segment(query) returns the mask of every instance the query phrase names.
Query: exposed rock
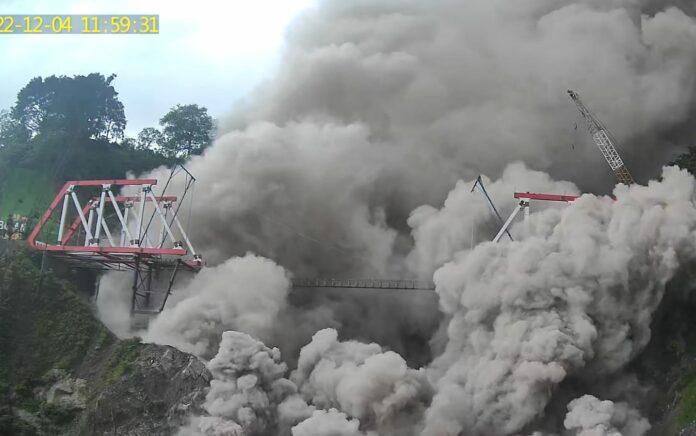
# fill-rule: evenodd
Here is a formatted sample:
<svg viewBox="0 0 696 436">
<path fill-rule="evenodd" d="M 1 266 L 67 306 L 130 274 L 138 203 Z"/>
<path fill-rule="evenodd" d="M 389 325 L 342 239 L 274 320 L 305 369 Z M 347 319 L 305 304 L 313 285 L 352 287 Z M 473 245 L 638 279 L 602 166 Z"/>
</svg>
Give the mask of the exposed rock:
<svg viewBox="0 0 696 436">
<path fill-rule="evenodd" d="M 696 436 L 696 423 L 691 423 L 685 428 L 679 431 L 679 436 Z"/>
<path fill-rule="evenodd" d="M 70 409 L 84 409 L 86 406 L 86 380 L 78 378 L 73 378 L 67 377 L 57 382 L 50 387 L 46 394 L 46 403 L 55 404 Z"/>
<path fill-rule="evenodd" d="M 42 427 L 40 419 L 34 414 L 26 410 L 19 408 L 21 409 L 14 409 L 13 412 L 16 417 L 38 432 Z"/>
<path fill-rule="evenodd" d="M 98 391 L 90 401 L 80 431 L 85 434 L 96 435 L 143 436 L 172 435 L 190 412 L 200 412 L 200 406 L 204 400 L 211 376 L 203 363 L 195 356 L 181 352 L 173 347 L 148 344 L 141 346 L 136 359 L 130 363 L 127 371 Z"/>
<path fill-rule="evenodd" d="M 54 383 L 69 376 L 69 374 L 66 370 L 58 368 L 52 368 L 45 373 L 41 378 L 41 382 L 45 384 L 49 384 Z"/>
</svg>

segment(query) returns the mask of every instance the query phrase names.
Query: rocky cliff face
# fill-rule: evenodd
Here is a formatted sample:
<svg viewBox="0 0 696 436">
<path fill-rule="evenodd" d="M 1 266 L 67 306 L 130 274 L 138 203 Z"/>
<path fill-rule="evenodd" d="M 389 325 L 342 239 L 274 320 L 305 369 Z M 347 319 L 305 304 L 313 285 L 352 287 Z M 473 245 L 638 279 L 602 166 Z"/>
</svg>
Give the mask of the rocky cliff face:
<svg viewBox="0 0 696 436">
<path fill-rule="evenodd" d="M 30 396 L 26 396 L 3 413 L 13 417 L 14 422 L 11 428 L 0 427 L 0 435 L 77 435 L 162 436 L 175 434 L 189 414 L 202 414 L 201 405 L 205 399 L 211 376 L 203 363 L 196 357 L 171 347 L 152 344 L 142 344 L 136 339 L 115 343 L 106 353 L 106 360 L 92 359 L 89 366 L 71 372 L 61 369 L 51 369 L 38 381 Z"/>
<path fill-rule="evenodd" d="M 169 435 L 174 433 L 189 412 L 197 413 L 209 384 L 210 375 L 202 362 L 195 357 L 171 347 L 140 343 L 138 339 L 119 341 L 96 319 L 86 296 L 73 285 L 73 276 L 53 272 L 50 268 L 40 269 L 41 259 L 18 246 L 6 244 L 0 247 L 0 436 L 69 435 Z"/>
<path fill-rule="evenodd" d="M 122 363 L 116 363 L 116 369 L 112 366 L 104 375 L 106 382 L 100 390 L 98 381 L 96 391 L 90 399 L 79 429 L 80 434 L 132 436 L 170 435 L 180 426 L 187 414 L 200 412 L 200 405 L 204 400 L 211 376 L 203 363 L 194 356 L 184 353 L 172 347 L 148 344 L 139 346 L 135 359 L 129 362 L 127 370 L 118 376 L 117 380 L 108 380 Z"/>
</svg>

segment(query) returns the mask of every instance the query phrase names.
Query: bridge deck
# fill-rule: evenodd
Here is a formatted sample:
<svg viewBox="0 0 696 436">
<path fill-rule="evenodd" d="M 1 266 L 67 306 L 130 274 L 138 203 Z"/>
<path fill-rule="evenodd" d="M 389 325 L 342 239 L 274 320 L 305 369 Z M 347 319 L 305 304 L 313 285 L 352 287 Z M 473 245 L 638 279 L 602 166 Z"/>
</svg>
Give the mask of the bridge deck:
<svg viewBox="0 0 696 436">
<path fill-rule="evenodd" d="M 298 288 L 353 288 L 376 289 L 413 290 L 425 290 L 432 291 L 436 289 L 434 283 L 414 280 L 372 279 L 333 279 L 311 278 L 299 278 L 291 280 L 293 287 Z"/>
</svg>

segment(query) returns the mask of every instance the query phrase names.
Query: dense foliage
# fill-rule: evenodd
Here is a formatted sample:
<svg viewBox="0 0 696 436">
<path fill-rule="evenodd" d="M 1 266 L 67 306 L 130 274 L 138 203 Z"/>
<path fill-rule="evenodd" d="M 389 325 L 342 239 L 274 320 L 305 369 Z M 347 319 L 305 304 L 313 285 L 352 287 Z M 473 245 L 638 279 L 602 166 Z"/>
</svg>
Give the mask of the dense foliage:
<svg viewBox="0 0 696 436">
<path fill-rule="evenodd" d="M 214 120 L 208 113 L 206 108 L 193 104 L 187 105 L 177 105 L 161 118 L 159 123 L 162 128 L 161 131 L 152 127 L 146 127 L 139 133 L 136 144 L 139 149 L 153 149 L 172 159 L 181 159 L 195 154 L 199 154 L 212 143 L 215 126 Z"/>
<path fill-rule="evenodd" d="M 71 369 L 85 357 L 89 345 L 95 332 L 102 328 L 93 316 L 89 304 L 78 296 L 73 286 L 59 279 L 49 270 L 41 271 L 40 257 L 29 253 L 22 248 L 15 248 L 0 255 L 0 356 L 0 385 L 9 383 L 21 386 L 52 368 Z"/>
<path fill-rule="evenodd" d="M 688 170 L 692 175 L 696 175 L 696 147 L 689 147 L 688 151 L 678 156 L 676 160 L 671 163 L 678 166 L 681 168 Z"/>
<path fill-rule="evenodd" d="M 162 144 L 169 156 L 188 156 L 192 154 L 197 154 L 211 143 L 213 128 L 213 118 L 207 113 L 207 109 L 194 104 L 189 105 L 177 105 L 161 118 L 160 123 L 162 127 Z"/>
<path fill-rule="evenodd" d="M 42 421 L 38 424 L 49 434 L 62 434 L 59 428 L 72 420 L 74 412 L 55 405 L 42 402 L 35 397 L 34 389 L 42 384 L 42 378 L 49 369 L 59 368 L 72 375 L 99 350 L 115 340 L 94 317 L 89 303 L 79 295 L 73 284 L 61 279 L 48 267 L 41 268 L 41 257 L 29 252 L 18 243 L 0 241 L 0 434 L 36 434 L 36 429 L 19 419 L 13 411 L 19 408 L 35 414 Z M 63 272 L 64 276 L 72 282 L 80 281 L 69 272 Z"/>
<path fill-rule="evenodd" d="M 22 131 L 20 135 L 25 138 L 48 132 L 63 132 L 76 139 L 90 138 L 94 139 L 111 140 L 122 138 L 126 124 L 123 104 L 118 99 L 118 94 L 112 85 L 115 75 L 105 77 L 97 72 L 84 76 L 79 75 L 72 77 L 63 76 L 35 77 L 18 93 L 17 100 L 11 112 L 13 118 Z"/>
<path fill-rule="evenodd" d="M 207 113 L 207 109 L 194 104 L 176 106 L 161 118 L 162 131 L 145 127 L 136 140 L 125 136 L 126 120 L 123 106 L 114 87 L 115 75 L 105 76 L 96 72 L 88 75 L 36 77 L 18 92 L 15 105 L 9 110 L 0 110 L 0 220 L 6 220 L 14 213 L 34 220 L 50 201 L 56 189 L 66 180 L 124 178 L 128 173 L 141 174 L 162 165 L 169 165 L 191 154 L 199 153 L 210 144 L 213 130 L 213 120 Z"/>
</svg>

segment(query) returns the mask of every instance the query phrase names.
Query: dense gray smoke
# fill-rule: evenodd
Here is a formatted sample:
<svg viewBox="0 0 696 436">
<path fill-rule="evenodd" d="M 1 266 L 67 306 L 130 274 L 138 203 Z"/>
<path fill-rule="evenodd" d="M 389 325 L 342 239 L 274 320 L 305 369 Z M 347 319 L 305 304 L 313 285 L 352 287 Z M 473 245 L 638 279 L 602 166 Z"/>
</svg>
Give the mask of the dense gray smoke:
<svg viewBox="0 0 696 436">
<path fill-rule="evenodd" d="M 186 428 L 181 429 L 181 436 L 201 434 L 227 435 L 268 434 L 276 432 L 286 432 L 289 427 L 311 416 L 314 408 L 307 405 L 297 394 L 297 387 L 284 376 L 287 371 L 287 366 L 280 358 L 280 351 L 276 348 L 270 349 L 261 342 L 244 333 L 229 331 L 223 333 L 218 354 L 207 364 L 214 378 L 203 407 L 213 416 L 193 417 Z"/>
<path fill-rule="evenodd" d="M 272 258 L 297 274 L 401 276 L 409 272 L 401 259 L 412 249 L 406 219 L 413 209 L 424 204 L 439 206 L 458 179 L 472 180 L 481 172 L 496 180 L 510 162 L 520 161 L 559 180 L 573 180 L 583 191 L 609 192 L 614 181 L 565 91 L 569 88 L 577 90 L 620 140 L 622 152 L 640 182 L 656 175 L 681 140 L 668 134 L 694 121 L 694 69 L 696 65 L 696 24 L 693 18 L 666 2 L 656 11 L 654 1 L 644 3 L 655 15 L 641 15 L 643 6 L 638 0 L 589 1 L 525 0 L 431 1 L 356 1 L 324 0 L 297 19 L 288 32 L 285 53 L 275 77 L 247 99 L 221 127 L 219 140 L 203 157 L 194 158 L 186 165 L 198 178 L 193 238 L 212 263 L 251 251 Z"/>
<path fill-rule="evenodd" d="M 482 193 L 476 189 L 472 191 L 473 181 L 459 181 L 448 195 L 441 210 L 426 204 L 412 211 L 408 221 L 416 245 L 407 258 L 410 269 L 418 272 L 419 277 L 430 279 L 436 269 L 452 258 L 453 254 L 464 248 L 470 248 L 479 243 L 490 239 L 497 232 L 500 222 L 491 219 L 492 213 Z M 499 204 L 505 205 L 507 210 L 512 204 L 510 193 L 519 190 L 534 192 L 550 192 L 566 195 L 576 195 L 580 192 L 572 183 L 553 181 L 548 174 L 527 169 L 524 164 L 514 163 L 505 168 L 499 180 L 491 181 L 486 177 L 482 178 L 487 193 Z M 535 211 L 548 207 L 548 203 L 534 203 Z M 492 221 L 493 226 L 486 226 Z"/>
<path fill-rule="evenodd" d="M 329 409 L 328 411 L 320 410 L 315 411 L 311 417 L 296 426 L 292 430 L 292 436 L 323 436 L 327 435 L 334 436 L 378 436 L 373 432 L 363 432 L 359 430 L 359 420 L 351 419 L 344 413 L 340 412 L 335 409 Z"/>
<path fill-rule="evenodd" d="M 397 435 L 409 433 L 416 426 L 432 395 L 424 371 L 410 370 L 402 357 L 391 351 L 384 352 L 379 345 L 362 343 L 354 341 L 338 342 L 338 333 L 330 328 L 316 333 L 309 344 L 302 348 L 297 368 L 292 374 L 291 378 L 299 387 L 300 394 L 312 404 L 322 409 L 337 408 L 360 420 L 363 425 L 376 429 L 381 435 Z"/>
<path fill-rule="evenodd" d="M 485 242 L 459 252 L 434 274 L 441 310 L 445 315 L 445 349 L 430 365 L 419 370 L 409 368 L 402 357 L 375 344 L 338 340 L 338 333 L 331 329 L 319 331 L 300 352 L 296 369 L 289 373 L 279 354 L 243 333 L 225 332 L 218 355 L 208 364 L 215 378 L 205 408 L 212 416 L 194 418 L 191 425 L 203 434 L 220 435 L 228 434 L 257 435 L 272 427 L 277 434 L 315 434 L 312 429 L 323 429 L 323 434 L 452 435 L 531 434 L 536 431 L 581 435 L 643 435 L 651 426 L 631 404 L 584 396 L 569 402 L 563 430 L 534 427 L 563 381 L 571 377 L 590 381 L 599 377 L 620 375 L 622 370 L 649 343 L 651 319 L 663 298 L 666 283 L 676 275 L 680 265 L 696 260 L 696 180 L 684 171 L 666 167 L 661 182 L 652 181 L 646 186 L 619 186 L 615 191 L 616 199 L 585 195 L 566 207 L 550 208 L 531 214 L 529 221 L 513 228 L 518 241 L 502 243 Z M 450 194 L 451 204 L 469 191 L 456 189 Z M 431 214 L 433 221 L 448 215 L 447 206 Z M 237 433 L 224 433 L 237 424 Z"/>
<path fill-rule="evenodd" d="M 571 431 L 570 435 L 583 436 L 607 436 L 644 434 L 650 427 L 647 421 L 641 417 L 638 412 L 623 403 L 614 403 L 610 401 L 601 401 L 591 395 L 587 395 L 570 402 L 568 406 L 569 411 L 564 422 L 565 428 Z"/>
<path fill-rule="evenodd" d="M 187 289 L 180 290 L 186 297 L 162 314 L 151 323 L 145 339 L 157 342 L 170 344 L 184 351 L 204 356 L 216 349 L 221 331 L 232 330 L 244 331 L 262 340 L 271 340 L 276 317 L 285 304 L 290 285 L 286 272 L 270 260 L 251 255 L 240 258 L 232 258 L 220 265 L 202 270 L 189 285 Z"/>
<path fill-rule="evenodd" d="M 296 369 L 289 374 L 277 353 L 241 333 L 225 332 L 218 356 L 209 363 L 214 377 L 206 407 L 211 416 L 193 422 L 209 434 L 222 435 L 231 424 L 219 417 L 230 419 L 242 428 L 239 434 L 265 434 L 254 427 L 259 413 L 276 418 L 267 421 L 278 430 L 282 421 L 292 434 L 313 434 L 311 428 L 326 429 L 324 434 L 449 435 L 533 434 L 534 430 L 577 435 L 643 435 L 651 426 L 632 406 L 619 401 L 603 401 L 588 395 L 569 402 L 563 430 L 533 427 L 566 378 L 588 379 L 616 375 L 649 343 L 651 319 L 663 297 L 666 283 L 676 274 L 680 265 L 696 259 L 696 181 L 684 171 L 666 167 L 661 182 L 650 182 L 648 186 L 617 187 L 615 199 L 586 195 L 564 208 L 551 208 L 532 214 L 528 222 L 514 228 L 519 240 L 500 244 L 485 242 L 453 255 L 454 259 L 434 272 L 441 309 L 446 315 L 446 343 L 444 352 L 423 370 L 409 369 L 402 357 L 375 344 L 339 340 L 336 330 L 320 330 L 300 352 Z M 248 350 L 262 350 L 263 358 L 244 360 L 261 362 L 253 368 L 275 375 L 248 377 L 237 357 Z M 291 427 L 292 419 L 281 419 L 280 411 L 291 409 L 293 419 L 308 418 Z M 244 337 L 255 346 L 229 342 L 229 338 Z M 257 413 L 239 416 L 240 408 L 255 410 L 264 404 Z M 292 406 L 280 407 L 286 398 L 292 398 Z M 449 198 L 470 194 L 455 190 Z M 447 213 L 447 206 L 431 217 Z M 220 372 L 218 366 L 234 368 Z"/>
<path fill-rule="evenodd" d="M 434 273 L 442 310 L 451 316 L 447 332 L 448 339 L 445 351 L 431 364 L 432 375 L 437 381 L 436 394 L 426 417 L 426 435 L 459 434 L 464 428 L 473 434 L 491 434 L 502 430 L 504 435 L 519 432 L 543 411 L 558 384 L 568 376 L 593 377 L 617 373 L 646 346 L 650 338 L 650 321 L 663 296 L 665 285 L 683 261 L 692 259 L 696 251 L 696 210 L 693 203 L 694 179 L 685 172 L 667 167 L 662 183 L 650 182 L 649 186 L 617 187 L 615 200 L 585 195 L 567 208 L 548 210 L 532 215 L 525 240 L 507 245 L 484 243 L 460 255 Z"/>
<path fill-rule="evenodd" d="M 210 266 L 176 292 L 169 308 L 145 332 L 146 339 L 174 345 L 208 359 L 214 378 L 205 408 L 210 416 L 194 417 L 183 434 L 228 435 L 513 435 L 643 435 L 650 426 L 631 400 L 581 391 L 566 399 L 563 382 L 570 379 L 589 385 L 599 377 L 618 377 L 649 341 L 651 319 L 680 264 L 694 258 L 696 219 L 693 178 L 668 167 L 661 181 L 615 189 L 615 198 L 586 195 L 570 205 L 536 205 L 528 223 L 513 226 L 514 242 L 486 243 L 500 226 L 479 192 L 469 192 L 479 173 L 504 216 L 514 207 L 513 191 L 542 191 L 562 194 L 609 193 L 615 182 L 564 90 L 576 89 L 619 139 L 623 156 L 640 183 L 659 176 L 660 169 L 696 129 L 696 20 L 691 2 L 644 0 L 483 0 L 459 1 L 323 0 L 299 17 L 288 30 L 284 55 L 274 78 L 260 87 L 223 122 L 215 145 L 185 164 L 197 178 L 190 236 Z M 290 291 L 291 276 L 433 278 L 438 290 L 425 298 L 404 295 L 378 296 L 365 292 Z M 102 290 L 104 319 L 116 327 L 127 325 L 122 316 L 110 312 L 103 303 L 123 301 L 114 280 Z M 169 172 L 162 168 L 151 175 L 163 181 Z"/>
</svg>

